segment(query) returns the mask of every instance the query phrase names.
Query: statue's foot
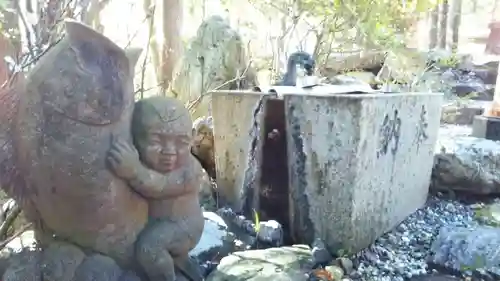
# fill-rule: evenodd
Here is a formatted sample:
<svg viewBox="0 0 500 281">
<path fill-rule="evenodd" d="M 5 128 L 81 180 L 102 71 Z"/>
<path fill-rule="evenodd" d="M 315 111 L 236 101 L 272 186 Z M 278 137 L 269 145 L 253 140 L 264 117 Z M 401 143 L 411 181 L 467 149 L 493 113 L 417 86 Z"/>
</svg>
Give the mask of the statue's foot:
<svg viewBox="0 0 500 281">
<path fill-rule="evenodd" d="M 181 276 L 181 275 L 189 281 L 203 281 L 204 279 L 198 263 L 195 259 L 189 256 L 181 258 L 175 258 L 176 274 L 176 276 Z M 185 279 L 178 279 L 181 277 L 179 277 L 175 279 L 183 280 Z M 180 274 L 176 272 L 180 272 L 182 274 Z"/>
</svg>

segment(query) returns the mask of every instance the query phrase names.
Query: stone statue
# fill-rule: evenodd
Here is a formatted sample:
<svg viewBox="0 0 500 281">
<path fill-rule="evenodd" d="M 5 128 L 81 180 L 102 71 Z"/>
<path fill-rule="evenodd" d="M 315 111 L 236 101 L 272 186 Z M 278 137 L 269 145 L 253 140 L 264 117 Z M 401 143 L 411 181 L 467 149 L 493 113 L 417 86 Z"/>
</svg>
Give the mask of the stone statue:
<svg viewBox="0 0 500 281">
<path fill-rule="evenodd" d="M 250 64 L 246 52 L 246 46 L 238 31 L 231 27 L 228 21 L 217 15 L 205 19 L 198 29 L 196 36 L 190 41 L 183 55 L 176 66 L 170 89 L 171 94 L 186 104 L 192 104 L 191 115 L 195 118 L 210 115 L 210 95 L 203 96 L 209 91 L 216 89 L 222 90 L 237 89 L 251 89 L 257 82 L 255 69 Z"/>
<path fill-rule="evenodd" d="M 192 127 L 186 110 L 173 101 L 160 99 L 140 102 L 134 115 L 134 123 L 146 126 L 134 129 L 134 138 L 131 126 L 134 107 L 133 70 L 140 53 L 139 49 L 123 50 L 107 38 L 83 24 L 69 20 L 65 22 L 66 36 L 42 56 L 28 75 L 15 89 L 0 92 L 0 144 L 0 185 L 22 208 L 28 220 L 33 221 L 40 249 L 20 255 L 4 273 L 2 281 L 29 280 L 88 281 L 92 280 L 117 281 L 173 280 L 173 263 L 182 274 L 194 268 L 186 253 L 199 241 L 203 226 L 203 219 L 198 202 L 196 188 L 198 176 L 197 162 L 188 158 Z M 158 109 L 157 113 L 146 113 L 145 109 Z M 155 150 L 165 144 L 165 150 Z M 160 255 L 161 259 L 156 260 L 154 255 Z M 159 104 L 151 108 L 151 102 Z"/>
<path fill-rule="evenodd" d="M 195 247 L 201 237 L 204 225 L 204 219 L 198 196 L 201 177 L 201 167 L 198 161 L 191 155 L 190 148 L 192 140 L 192 122 L 188 111 L 178 99 L 157 96 L 142 100 L 136 103 L 132 121 L 133 140 L 135 148 L 124 141 L 116 141 L 110 150 L 108 160 L 116 175 L 127 181 L 134 190 L 149 201 L 149 225 L 140 236 L 136 250 L 138 261 L 151 280 L 175 281 L 174 262 L 187 274 L 192 274 L 198 269 L 189 259 L 188 252 Z M 190 278 L 202 280 L 200 276 Z"/>
</svg>

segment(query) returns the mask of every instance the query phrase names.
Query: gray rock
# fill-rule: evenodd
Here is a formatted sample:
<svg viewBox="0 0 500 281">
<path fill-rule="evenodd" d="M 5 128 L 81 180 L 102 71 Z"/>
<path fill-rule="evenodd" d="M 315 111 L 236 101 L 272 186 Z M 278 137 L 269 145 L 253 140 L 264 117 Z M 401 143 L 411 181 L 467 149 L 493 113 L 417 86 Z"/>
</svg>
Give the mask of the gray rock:
<svg viewBox="0 0 500 281">
<path fill-rule="evenodd" d="M 119 281 L 141 281 L 141 280 L 134 272 L 128 271 L 126 272 L 124 272 L 120 278 Z"/>
<path fill-rule="evenodd" d="M 352 260 L 348 259 L 350 258 L 343 257 L 341 257 L 336 260 L 343 269 L 346 275 L 348 275 L 353 271 L 354 267 Z"/>
<path fill-rule="evenodd" d="M 485 139 L 465 136 L 445 136 L 441 135 L 436 144 L 431 189 L 438 190 L 452 190 L 463 191 L 475 194 L 485 194 L 500 193 L 500 142 L 497 142 Z"/>
<path fill-rule="evenodd" d="M 312 245 L 313 248 L 312 251 L 313 260 L 315 264 L 324 264 L 330 262 L 333 258 L 329 251 L 327 250 L 325 245 L 321 239 L 315 239 L 315 240 Z"/>
<path fill-rule="evenodd" d="M 276 248 L 271 248 L 263 250 L 255 250 L 236 252 L 222 259 L 217 267 L 206 279 L 208 281 L 224 281 L 228 280 L 235 281 L 259 281 L 263 280 L 290 281 L 304 281 L 308 272 L 312 269 L 310 264 L 311 258 L 311 252 L 309 247 L 302 245 L 297 245 L 293 246 Z"/>
<path fill-rule="evenodd" d="M 85 257 L 85 254 L 77 247 L 67 243 L 60 242 L 51 243 L 48 248 L 43 251 L 42 258 L 42 272 L 44 280 L 72 281 L 76 271 L 77 267 L 81 264 Z"/>
<path fill-rule="evenodd" d="M 283 229 L 280 223 L 274 220 L 269 220 L 271 221 L 267 221 L 261 222 L 259 224 L 259 231 L 257 234 L 258 239 L 265 242 L 269 243 L 274 246 L 278 247 L 283 245 Z"/>
<path fill-rule="evenodd" d="M 27 250 L 27 249 L 15 254 L 11 256 L 10 263 L 8 267 L 4 273 L 1 279 L 3 281 L 42 281 L 42 274 L 40 264 L 41 256 L 41 252 L 37 250 Z"/>
<path fill-rule="evenodd" d="M 482 114 L 490 102 L 485 102 L 469 100 L 459 100 L 443 105 L 442 109 L 441 122 L 446 124 L 469 125 L 473 123 L 474 116 Z"/>
<path fill-rule="evenodd" d="M 96 255 L 87 256 L 81 264 L 77 269 L 75 273 L 74 281 L 97 281 L 95 280 L 104 281 L 119 281 L 120 277 L 122 276 L 123 272 L 117 264 L 111 258 L 101 255 Z"/>
<path fill-rule="evenodd" d="M 432 254 L 430 258 L 430 262 L 455 270 L 459 270 L 463 271 L 468 270 L 484 269 L 488 272 L 496 275 L 500 275 L 500 228 L 484 226 L 478 226 L 473 228 L 457 227 L 444 227 L 440 230 L 439 234 L 431 247 Z"/>
<path fill-rule="evenodd" d="M 450 86 L 453 93 L 458 97 L 460 97 L 475 100 L 482 100 L 491 101 L 493 98 L 493 87 L 486 84 L 473 72 L 467 71 L 462 71 L 454 69 L 447 69 L 441 76 L 443 83 Z"/>
<path fill-rule="evenodd" d="M 370 72 L 351 72 L 353 73 L 348 73 L 344 75 L 337 75 L 329 79 L 328 79 L 327 83 L 335 85 L 363 85 L 367 87 L 371 87 L 371 85 L 370 84 L 374 82 L 376 78 L 374 74 Z"/>
</svg>

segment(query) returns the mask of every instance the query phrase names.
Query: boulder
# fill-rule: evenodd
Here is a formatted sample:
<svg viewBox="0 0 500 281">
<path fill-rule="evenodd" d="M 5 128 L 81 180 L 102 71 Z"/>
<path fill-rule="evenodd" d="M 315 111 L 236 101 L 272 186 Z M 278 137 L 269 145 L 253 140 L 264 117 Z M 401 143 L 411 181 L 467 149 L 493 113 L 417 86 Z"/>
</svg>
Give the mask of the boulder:
<svg viewBox="0 0 500 281">
<path fill-rule="evenodd" d="M 321 74 L 328 77 L 351 70 L 357 70 L 361 69 L 368 70 L 379 70 L 382 66 L 384 62 L 386 56 L 386 52 L 376 51 L 354 51 L 350 53 L 332 54 L 328 60 L 325 66 L 320 69 Z"/>
<path fill-rule="evenodd" d="M 432 254 L 429 259 L 430 262 L 456 271 L 475 270 L 484 270 L 500 278 L 500 251 L 498 251 L 500 244 L 500 228 L 485 226 L 478 226 L 473 228 L 457 227 L 444 227 L 440 230 L 439 234 L 431 247 Z"/>
<path fill-rule="evenodd" d="M 479 77 L 473 72 L 454 69 L 448 69 L 441 74 L 441 79 L 443 83 L 446 86 L 450 87 L 452 92 L 457 97 L 468 99 L 477 100 L 484 100 L 491 101 L 493 98 L 494 85 L 488 85 Z"/>
<path fill-rule="evenodd" d="M 227 280 L 236 281 L 258 281 L 262 280 L 291 281 L 301 281 L 306 280 L 308 272 L 312 269 L 311 257 L 311 249 L 307 246 L 299 245 L 291 246 L 277 248 L 272 248 L 261 250 L 252 250 L 234 253 L 228 256 L 223 258 L 217 268 L 207 277 L 206 281 L 223 281 Z"/>
<path fill-rule="evenodd" d="M 376 78 L 376 77 L 373 73 L 369 72 L 350 72 L 345 74 L 339 75 L 337 75 L 327 79 L 326 83 L 336 85 L 365 85 L 369 88 L 373 86 L 377 83 Z"/>
<path fill-rule="evenodd" d="M 256 77 L 255 72 L 249 64 L 249 60 L 246 55 L 245 44 L 237 30 L 231 27 L 227 21 L 219 16 L 211 16 L 204 21 L 198 29 L 197 34 L 189 43 L 182 57 L 176 67 L 172 81 L 170 91 L 172 95 L 187 104 L 193 115 L 193 118 L 210 115 L 210 96 L 206 95 L 208 91 L 219 89 L 237 89 L 241 88 L 246 89 L 255 86 L 256 82 Z M 241 79 L 234 79 L 241 76 Z"/>
<path fill-rule="evenodd" d="M 377 75 L 377 79 L 383 81 L 387 81 L 394 80 L 400 83 L 411 83 L 417 79 L 426 69 L 427 60 L 423 54 L 415 50 L 411 49 L 407 49 L 397 53 L 389 52 L 385 60 L 382 68 Z"/>
<path fill-rule="evenodd" d="M 468 136 L 446 135 L 441 134 L 436 144 L 432 177 L 431 189 L 438 191 L 443 190 L 450 190 L 461 191 L 480 195 L 500 193 L 500 143 L 482 138 L 477 138 Z"/>
</svg>

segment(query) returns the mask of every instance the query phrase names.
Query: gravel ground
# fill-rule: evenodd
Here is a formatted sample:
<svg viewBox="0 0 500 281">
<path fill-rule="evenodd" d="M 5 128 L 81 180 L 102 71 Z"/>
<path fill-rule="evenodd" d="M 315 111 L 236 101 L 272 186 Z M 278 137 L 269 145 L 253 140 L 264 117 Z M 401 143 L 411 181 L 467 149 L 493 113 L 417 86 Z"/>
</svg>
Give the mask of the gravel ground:
<svg viewBox="0 0 500 281">
<path fill-rule="evenodd" d="M 354 261 L 358 265 L 358 269 L 351 276 L 352 280 L 389 281 L 400 281 L 407 280 L 415 276 L 424 275 L 436 272 L 428 268 L 426 259 L 430 251 L 431 244 L 438 233 L 440 228 L 444 226 L 473 226 L 478 224 L 473 217 L 473 212 L 471 208 L 459 202 L 443 199 L 438 199 L 434 197 L 429 199 L 425 207 L 417 211 L 409 217 L 393 230 L 381 237 L 373 244 L 369 248 L 358 254 Z"/>
<path fill-rule="evenodd" d="M 446 226 L 460 226 L 471 227 L 479 224 L 474 218 L 473 209 L 467 205 L 455 200 L 443 199 L 435 197 L 430 197 L 425 206 L 415 212 L 390 232 L 385 234 L 378 239 L 370 247 L 359 253 L 352 260 L 357 269 L 350 275 L 350 279 L 354 281 L 405 281 L 418 276 L 423 276 L 437 273 L 437 271 L 428 267 L 427 260 L 431 246 L 441 227 Z M 239 226 L 251 235 L 255 235 L 252 222 L 237 216 L 228 209 L 221 209 L 217 212 L 224 217 L 228 216 L 239 222 Z"/>
</svg>

